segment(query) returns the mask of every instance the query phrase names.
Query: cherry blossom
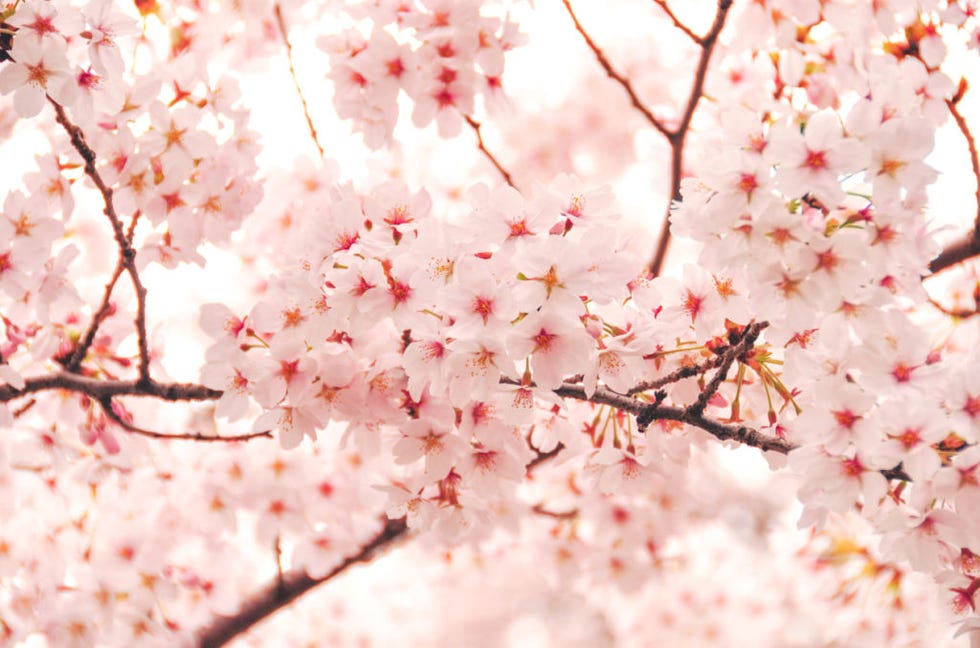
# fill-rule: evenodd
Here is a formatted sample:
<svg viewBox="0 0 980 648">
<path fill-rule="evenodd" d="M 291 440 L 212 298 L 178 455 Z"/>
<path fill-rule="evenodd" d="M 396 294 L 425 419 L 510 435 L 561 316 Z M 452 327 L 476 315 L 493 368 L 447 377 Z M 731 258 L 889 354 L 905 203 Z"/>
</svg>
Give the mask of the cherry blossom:
<svg viewBox="0 0 980 648">
<path fill-rule="evenodd" d="M 64 42 L 56 39 L 47 39 L 39 42 L 28 38 L 15 38 L 10 54 L 14 62 L 0 70 L 0 91 L 4 94 L 14 93 L 14 104 L 18 114 L 22 117 L 33 117 L 40 112 L 48 95 L 54 100 L 63 105 L 71 105 L 77 96 L 78 90 L 66 56 Z"/>
<path fill-rule="evenodd" d="M 975 100 L 978 6 L 964 0 L 829 2 L 813 0 L 528 3 L 512 0 L 314 3 L 80 2 L 26 0 L 0 11 L 0 130 L 5 134 L 0 249 L 0 641 L 14 645 L 220 645 L 247 631 L 251 643 L 426 644 L 436 633 L 444 643 L 739 644 L 955 645 L 954 633 L 980 633 L 980 484 L 977 284 Z"/>
<path fill-rule="evenodd" d="M 769 162 L 778 166 L 776 181 L 782 191 L 792 197 L 800 197 L 809 193 L 826 206 L 834 207 L 844 200 L 844 193 L 839 184 L 839 179 L 842 175 L 862 170 L 867 164 L 867 151 L 860 143 L 844 136 L 838 117 L 831 113 L 818 113 L 805 122 L 802 135 L 795 124 L 785 122 L 774 127 L 765 154 Z"/>
</svg>

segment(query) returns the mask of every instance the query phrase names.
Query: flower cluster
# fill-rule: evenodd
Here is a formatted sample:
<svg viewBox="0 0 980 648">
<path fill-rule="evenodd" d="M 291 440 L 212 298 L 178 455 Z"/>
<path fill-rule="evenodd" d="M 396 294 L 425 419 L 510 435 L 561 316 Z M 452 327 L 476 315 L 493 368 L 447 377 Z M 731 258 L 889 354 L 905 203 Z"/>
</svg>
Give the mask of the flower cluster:
<svg viewBox="0 0 980 648">
<path fill-rule="evenodd" d="M 929 274 L 938 258 L 980 256 L 975 234 L 959 252 L 942 249 L 939 221 L 928 210 L 942 162 L 933 150 L 951 115 L 980 182 L 980 165 L 964 107 L 972 98 L 967 70 L 957 70 L 951 52 L 976 57 L 980 7 L 968 0 L 764 0 L 751 3 L 711 2 L 713 21 L 692 29 L 680 3 L 651 2 L 662 26 L 695 52 L 688 102 L 674 100 L 683 70 L 608 54 L 567 0 L 568 30 L 598 62 L 566 96 L 528 101 L 518 119 L 501 111 L 505 54 L 525 42 L 519 17 L 547 9 L 504 1 L 394 0 L 334 3 L 82 2 L 24 0 L 0 12 L 0 129 L 17 136 L 39 123 L 48 140 L 21 179 L 10 172 L 0 222 L 0 643 L 32 642 L 40 632 L 51 645 L 209 644 L 243 621 L 236 610 L 275 606 L 406 538 L 416 538 L 405 568 L 381 589 L 426 581 L 432 600 L 461 607 L 489 582 L 502 600 L 481 602 L 471 623 L 446 628 L 446 638 L 478 631 L 501 642 L 534 633 L 566 638 L 565 614 L 597 643 L 725 642 L 750 623 L 771 643 L 891 642 L 980 630 L 976 594 L 980 587 L 980 316 L 942 304 L 969 302 L 962 269 L 939 299 Z M 318 140 L 320 87 L 299 73 L 321 64 L 338 118 L 351 121 L 374 157 L 398 147 L 385 179 L 346 170 L 342 147 Z M 254 125 L 249 109 L 268 88 L 265 61 L 284 53 L 304 112 Z M 304 117 L 322 158 L 315 162 L 262 157 L 258 132 Z M 465 123 L 505 182 L 480 184 L 439 162 Z M 523 150 L 509 171 L 483 142 L 478 112 Z M 670 197 L 669 226 L 652 263 L 642 216 Z M 181 285 L 176 266 L 190 262 L 209 285 Z M 395 125 L 406 107 L 420 131 L 402 143 Z M 322 52 L 297 66 L 292 47 L 306 40 Z M 158 323 L 166 302 L 195 321 Z M 172 359 L 200 345 L 191 374 Z M 323 635 L 347 642 L 363 623 Z M 743 591 L 755 577 L 771 584 L 762 595 Z M 231 283 L 220 304 L 198 296 Z M 504 623 L 514 599 L 528 615 Z M 602 166 L 585 179 L 562 171 Z M 345 616 L 344 601 L 333 600 L 331 618 Z M 541 578 L 517 578 L 532 564 Z M 790 583 L 776 573 L 807 573 Z"/>
<path fill-rule="evenodd" d="M 772 96 L 720 115 L 732 144 L 723 156 L 697 161 L 695 177 L 685 181 L 682 201 L 672 217 L 674 231 L 702 243 L 700 263 L 711 272 L 734 266 L 744 268 L 750 312 L 774 323 L 767 334 L 781 354 L 784 381 L 793 386 L 792 408 L 779 417 L 779 431 L 801 447 L 790 454 L 789 467 L 801 477 L 802 523 L 822 525 L 828 513 L 859 509 L 883 537 L 883 554 L 957 586 L 946 590 L 953 609 L 973 612 L 972 594 L 963 594 L 976 579 L 969 559 L 977 547 L 976 518 L 962 498 L 971 490 L 972 450 L 980 434 L 975 327 L 937 331 L 921 278 L 939 250 L 924 214 L 927 187 L 937 176 L 926 160 L 933 148 L 933 133 L 946 119 L 956 86 L 940 68 L 946 48 L 936 34 L 939 23 L 915 13 L 878 15 L 883 53 L 856 49 L 849 15 L 827 12 L 823 19 L 796 20 L 837 30 L 818 44 L 802 39 L 774 55 L 776 99 L 793 97 L 793 102 L 772 101 Z M 891 36 L 896 18 L 904 28 L 904 39 Z"/>
<path fill-rule="evenodd" d="M 419 3 L 386 3 L 383 12 L 368 4 L 353 3 L 347 10 L 352 19 L 372 18 L 371 31 L 365 35 L 353 28 L 321 39 L 319 45 L 330 57 L 330 76 L 335 88 L 334 105 L 340 117 L 353 120 L 369 147 L 376 148 L 390 143 L 399 112 L 398 98 L 403 91 L 414 103 L 412 119 L 416 126 L 423 127 L 435 121 L 440 135 L 450 137 L 459 133 L 465 119 L 474 113 L 476 97 L 482 97 L 487 108 L 493 110 L 503 99 L 502 78 L 505 52 L 523 42 L 515 23 L 506 16 L 499 17 L 486 14 L 484 4 L 477 1 L 426 0 Z"/>
</svg>

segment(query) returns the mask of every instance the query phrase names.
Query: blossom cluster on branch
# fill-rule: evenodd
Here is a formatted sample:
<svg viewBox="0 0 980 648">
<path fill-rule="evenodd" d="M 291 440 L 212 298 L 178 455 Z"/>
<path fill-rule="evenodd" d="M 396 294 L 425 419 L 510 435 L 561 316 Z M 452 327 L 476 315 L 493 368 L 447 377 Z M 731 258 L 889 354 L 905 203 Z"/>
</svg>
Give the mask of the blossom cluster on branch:
<svg viewBox="0 0 980 648">
<path fill-rule="evenodd" d="M 556 107 L 525 107 L 507 96 L 515 56 L 545 36 L 521 31 L 548 9 L 516 0 L 208 3 L 16 1 L 0 13 L 0 126 L 14 134 L 41 132 L 48 141 L 23 178 L 7 172 L 0 232 L 0 644 L 44 640 L 50 645 L 221 645 L 303 595 L 400 543 L 415 545 L 420 564 L 453 554 L 519 575 L 530 559 L 545 567 L 541 580 L 495 585 L 502 597 L 530 587 L 598 620 L 582 632 L 626 645 L 685 635 L 734 643 L 747 623 L 771 644 L 815 645 L 840 640 L 840 627 L 867 643 L 939 641 L 980 630 L 976 593 L 980 588 L 980 279 L 980 162 L 971 130 L 969 69 L 980 46 L 980 8 L 971 0 L 783 0 L 703 2 L 702 20 L 665 0 L 644 4 L 644 20 L 695 56 L 673 71 L 655 46 L 630 68 L 591 26 L 586 4 L 563 0 L 553 8 L 580 52 L 578 86 Z M 291 116 L 319 159 L 263 160 L 262 126 L 251 115 L 283 54 L 298 100 Z M 951 244 L 928 207 L 942 168 L 933 151 L 944 126 L 965 141 L 977 202 L 962 204 Z M 752 556 L 760 579 L 778 581 L 771 564 L 799 573 L 769 588 L 770 607 L 730 602 L 745 593 L 705 567 L 699 547 L 744 581 L 731 555 Z M 202 340 L 193 375 L 173 370 L 187 323 L 159 321 L 169 300 L 175 312 L 187 301 Z M 230 255 L 234 285 L 206 300 L 176 277 L 196 265 L 203 284 L 224 282 Z M 340 138 L 371 156 L 369 179 L 343 169 Z M 776 494 L 738 481 L 732 449 L 768 484 L 790 485 Z M 463 144 L 474 166 L 439 166 L 443 148 Z M 785 622 L 817 611 L 843 619 L 838 629 Z M 526 611 L 555 638 L 567 631 L 529 604 Z M 639 176 L 648 194 L 641 214 L 629 193 Z M 502 614 L 487 600 L 472 629 Z M 464 587 L 467 576 L 446 572 L 442 588 Z M 676 591 L 683 605 L 654 592 L 655 582 Z"/>
</svg>

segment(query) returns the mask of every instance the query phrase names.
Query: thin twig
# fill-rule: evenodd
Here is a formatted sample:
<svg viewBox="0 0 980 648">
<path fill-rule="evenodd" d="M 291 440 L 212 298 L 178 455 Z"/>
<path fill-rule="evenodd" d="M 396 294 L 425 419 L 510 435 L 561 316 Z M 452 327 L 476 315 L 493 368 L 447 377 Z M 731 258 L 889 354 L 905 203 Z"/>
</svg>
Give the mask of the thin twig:
<svg viewBox="0 0 980 648">
<path fill-rule="evenodd" d="M 646 119 L 650 124 L 666 137 L 670 138 L 671 132 L 660 119 L 655 116 L 652 112 L 639 98 L 629 80 L 614 69 L 603 51 L 593 40 L 580 23 L 570 4 L 570 0 L 562 0 L 563 3 L 577 30 L 583 38 L 608 76 L 620 84 L 627 93 L 633 105 Z"/>
<path fill-rule="evenodd" d="M 238 612 L 231 616 L 216 617 L 210 624 L 200 629 L 197 634 L 198 645 L 202 648 L 209 648 L 222 646 L 257 623 L 289 604 L 313 588 L 336 577 L 355 564 L 370 561 L 400 538 L 406 537 L 408 529 L 405 517 L 394 520 L 387 520 L 382 530 L 356 554 L 345 559 L 324 576 L 319 578 L 310 577 L 303 569 L 290 570 L 264 587 L 244 601 Z"/>
<path fill-rule="evenodd" d="M 702 51 L 697 65 L 694 79 L 687 103 L 681 120 L 674 132 L 674 136 L 682 145 L 697 105 L 702 95 L 709 62 L 718 38 L 724 26 L 728 12 L 732 4 L 732 0 L 719 0 L 717 13 L 710 29 L 701 42 Z M 676 198 L 680 194 L 675 194 Z"/>
<path fill-rule="evenodd" d="M 703 43 L 703 39 L 695 33 L 681 21 L 679 19 L 670 8 L 666 0 L 653 0 L 666 14 L 674 24 L 674 26 L 688 36 L 691 40 L 700 45 Z"/>
<path fill-rule="evenodd" d="M 12 418 L 17 419 L 31 409 L 36 403 L 36 399 L 31 398 L 21 406 L 13 411 L 11 414 Z"/>
<path fill-rule="evenodd" d="M 757 322 L 748 325 L 741 335 L 741 339 L 722 354 L 723 359 L 715 374 L 699 395 L 695 403 L 688 408 L 691 413 L 702 414 L 710 398 L 715 394 L 726 377 L 731 365 L 736 359 L 740 359 L 751 349 L 762 330 L 768 326 L 768 322 Z"/>
<path fill-rule="evenodd" d="M 592 39 L 578 20 L 568 0 L 561 0 L 576 28 L 608 76 L 620 84 L 628 94 L 634 107 L 668 140 L 672 151 L 670 199 L 671 203 L 681 198 L 680 189 L 682 173 L 684 145 L 696 107 L 702 95 L 710 59 L 732 4 L 732 0 L 718 0 L 718 7 L 712 26 L 704 37 L 698 37 L 687 29 L 674 15 L 665 2 L 653 0 L 665 10 L 679 28 L 683 29 L 702 49 L 696 68 L 691 90 L 679 123 L 674 129 L 670 129 L 647 108 L 639 98 L 628 79 L 614 69 L 603 51 Z M 670 239 L 670 217 L 671 204 L 668 204 L 653 258 L 649 266 L 652 276 L 659 275 L 665 259 Z"/>
<path fill-rule="evenodd" d="M 89 327 L 71 356 L 64 365 L 67 371 L 76 372 L 92 344 L 99 328 L 111 311 L 110 302 L 113 290 L 124 269 L 123 257 L 120 256 L 111 278 L 106 284 L 101 304 L 94 314 Z"/>
<path fill-rule="evenodd" d="M 668 374 L 657 379 L 643 382 L 636 385 L 628 391 L 628 395 L 632 395 L 653 389 L 658 389 L 667 385 L 672 384 L 686 378 L 702 374 L 720 365 L 724 359 L 723 355 L 711 356 L 708 360 L 701 363 L 680 367 Z"/>
<path fill-rule="evenodd" d="M 931 297 L 927 299 L 932 306 L 944 314 L 957 319 L 961 320 L 970 318 L 980 314 L 980 303 L 972 309 L 952 309 L 946 307 Z"/>
<path fill-rule="evenodd" d="M 294 66 L 292 46 L 289 41 L 285 24 L 280 5 L 278 2 L 274 7 L 274 11 L 278 28 L 281 36 L 286 48 L 288 65 L 291 76 L 298 96 L 301 103 L 306 122 L 312 139 L 318 151 L 321 158 L 325 158 L 325 152 L 320 142 L 311 117 L 306 100 L 297 76 Z"/>
<path fill-rule="evenodd" d="M 113 190 L 107 186 L 96 168 L 96 155 L 87 142 L 81 129 L 68 118 L 62 106 L 48 96 L 56 114 L 56 119 L 68 134 L 74 148 L 84 160 L 84 171 L 102 195 L 105 206 L 103 212 L 109 219 L 120 254 L 120 261 L 125 268 L 131 279 L 137 299 L 137 312 L 135 321 L 139 350 L 139 376 L 141 382 L 150 382 L 149 363 L 150 358 L 146 330 L 146 289 L 141 281 L 135 261 L 136 255 L 135 251 L 126 235 L 113 203 Z"/>
<path fill-rule="evenodd" d="M 281 536 L 277 533 L 274 543 L 274 551 L 277 573 L 277 583 L 280 589 L 280 592 L 285 589 L 283 565 L 282 562 L 282 557 Z"/>
<path fill-rule="evenodd" d="M 975 198 L 977 206 L 977 211 L 974 220 L 974 238 L 980 238 L 980 160 L 975 139 L 963 115 L 959 112 L 958 105 L 965 91 L 965 87 L 961 86 L 961 91 L 952 99 L 946 101 L 949 111 L 966 141 L 976 184 Z"/>
<path fill-rule="evenodd" d="M 126 236 L 127 240 L 132 244 L 134 238 L 135 230 L 137 224 L 142 211 L 137 210 L 133 215 L 130 221 L 129 225 L 127 229 Z"/>
<path fill-rule="evenodd" d="M 579 514 L 578 508 L 567 511 L 558 512 L 549 510 L 542 504 L 536 504 L 531 507 L 531 511 L 538 515 L 561 520 L 575 519 Z"/>
<path fill-rule="evenodd" d="M 701 53 L 697 66 L 693 83 L 680 123 L 674 131 L 667 135 L 672 151 L 670 199 L 672 203 L 681 199 L 680 187 L 682 176 L 683 157 L 685 140 L 697 105 L 703 93 L 703 87 L 706 79 L 708 66 L 718 38 L 724 26 L 732 0 L 719 0 L 714 21 L 709 31 L 700 41 Z M 670 205 L 668 205 L 661 228 L 655 253 L 649 267 L 652 276 L 658 276 L 662 269 L 670 242 Z"/>
<path fill-rule="evenodd" d="M 128 432 L 159 440 L 187 440 L 201 442 L 232 442 L 245 441 L 261 437 L 272 438 L 271 430 L 230 436 L 212 436 L 199 433 L 163 433 L 145 429 L 137 426 L 123 419 L 114 408 L 111 397 L 106 397 L 98 401 L 106 415 L 110 420 Z"/>
<path fill-rule="evenodd" d="M 502 176 L 508 185 L 516 188 L 511 175 L 502 165 L 498 160 L 486 147 L 481 132 L 482 124 L 481 124 L 468 115 L 464 115 L 467 124 L 472 128 L 476 135 L 479 149 L 493 165 Z"/>
<path fill-rule="evenodd" d="M 531 474 L 535 468 L 544 463 L 557 456 L 565 447 L 563 443 L 559 442 L 554 448 L 546 452 L 538 450 L 532 446 L 532 450 L 536 452 L 536 456 L 527 465 L 525 469 L 527 475 Z"/>
</svg>

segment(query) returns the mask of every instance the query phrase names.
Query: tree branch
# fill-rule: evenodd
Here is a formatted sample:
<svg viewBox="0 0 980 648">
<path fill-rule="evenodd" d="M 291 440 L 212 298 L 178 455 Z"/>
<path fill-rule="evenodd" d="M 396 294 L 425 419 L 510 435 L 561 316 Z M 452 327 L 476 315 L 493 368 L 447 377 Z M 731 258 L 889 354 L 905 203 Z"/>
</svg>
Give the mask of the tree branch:
<svg viewBox="0 0 980 648">
<path fill-rule="evenodd" d="M 186 440 L 202 442 L 228 442 L 245 441 L 260 437 L 272 438 L 272 434 L 269 430 L 238 435 L 228 436 L 211 436 L 198 433 L 162 433 L 141 428 L 126 420 L 118 413 L 110 396 L 98 401 L 109 420 L 128 432 L 155 439 L 164 440 Z"/>
<path fill-rule="evenodd" d="M 663 406 L 658 403 L 644 403 L 636 399 L 618 394 L 601 386 L 597 388 L 592 397 L 587 397 L 583 386 L 564 383 L 554 392 L 561 396 L 608 405 L 635 415 L 639 426 L 642 419 L 647 424 L 655 420 L 670 420 L 684 423 L 703 430 L 721 441 L 730 440 L 765 451 L 772 451 L 781 454 L 787 454 L 800 446 L 780 438 L 764 434 L 751 427 L 724 423 L 695 412 L 689 407 Z M 877 471 L 890 480 L 912 481 L 901 465 Z"/>
<path fill-rule="evenodd" d="M 731 7 L 733 0 L 718 0 L 718 6 L 713 23 L 706 35 L 702 37 L 697 36 L 678 20 L 664 0 L 654 0 L 668 15 L 675 25 L 700 46 L 701 52 L 696 68 L 692 87 L 678 125 L 672 131 L 647 108 L 639 98 L 629 80 L 614 69 L 606 56 L 581 25 L 568 0 L 561 0 L 575 26 L 607 75 L 621 85 L 629 96 L 633 106 L 667 139 L 672 151 L 670 199 L 671 203 L 681 199 L 680 189 L 685 141 L 696 107 L 702 95 L 710 59 Z M 648 267 L 653 276 L 660 275 L 670 240 L 670 217 L 671 204 L 668 204 L 653 258 Z"/>
<path fill-rule="evenodd" d="M 980 255 L 980 230 L 974 230 L 974 232 L 944 248 L 941 252 L 929 265 L 929 269 L 933 275 L 967 260 Z"/>
<path fill-rule="evenodd" d="M 972 309 L 957 309 L 947 308 L 936 300 L 930 297 L 928 299 L 929 303 L 939 311 L 948 316 L 959 320 L 968 319 L 975 316 L 980 315 L 980 293 L 978 293 L 975 307 Z"/>
<path fill-rule="evenodd" d="M 658 389 L 666 385 L 674 383 L 686 378 L 705 373 L 711 369 L 718 367 L 725 358 L 721 355 L 711 357 L 702 363 L 681 367 L 660 378 L 640 383 L 629 390 L 627 395 L 632 395 L 653 389 Z"/>
<path fill-rule="evenodd" d="M 665 406 L 661 404 L 666 395 L 663 391 L 657 392 L 656 400 L 652 403 L 641 401 L 634 397 L 617 393 L 603 386 L 598 386 L 592 395 L 588 396 L 583 385 L 564 382 L 555 392 L 558 396 L 607 405 L 636 416 L 638 430 L 643 431 L 655 420 L 667 420 L 681 422 L 701 429 L 720 440 L 730 440 L 766 451 L 787 454 L 800 446 L 781 438 L 764 434 L 751 427 L 724 423 L 705 416 L 703 412 L 709 398 L 717 390 L 734 360 L 743 358 L 754 345 L 755 341 L 768 322 L 756 322 L 748 325 L 731 347 L 724 352 L 718 370 L 695 403 L 687 407 Z M 888 479 L 907 481 L 911 480 L 901 465 L 878 471 Z"/>
<path fill-rule="evenodd" d="M 673 23 L 675 27 L 681 31 L 686 35 L 694 42 L 700 45 L 703 44 L 703 39 L 695 33 L 681 21 L 677 17 L 670 8 L 666 0 L 653 0 L 666 14 Z"/>
<path fill-rule="evenodd" d="M 141 382 L 150 382 L 149 363 L 149 350 L 147 341 L 145 304 L 147 292 L 139 276 L 135 261 L 136 254 L 115 210 L 112 198 L 113 190 L 107 186 L 96 168 L 96 153 L 89 147 L 81 129 L 70 121 L 61 105 L 48 96 L 48 100 L 55 109 L 56 119 L 69 135 L 72 145 L 84 160 L 84 171 L 102 195 L 105 206 L 103 212 L 109 219 L 120 254 L 119 263 L 124 266 L 131 279 L 137 299 L 137 313 L 135 321 L 139 350 L 139 378 Z"/>
<path fill-rule="evenodd" d="M 609 405 L 615 408 L 645 419 L 649 422 L 655 420 L 670 420 L 686 423 L 699 428 L 721 440 L 734 440 L 759 449 L 785 454 L 798 447 L 783 439 L 763 434 L 753 428 L 723 423 L 706 417 L 687 408 L 646 403 L 634 398 L 615 393 L 602 386 L 598 387 L 591 398 L 586 396 L 584 386 L 564 384 L 554 392 L 560 396 Z"/>
<path fill-rule="evenodd" d="M 677 201 L 681 199 L 680 187 L 682 176 L 683 156 L 685 140 L 695 111 L 702 94 L 710 59 L 732 4 L 732 0 L 719 0 L 714 22 L 706 35 L 699 41 L 701 51 L 689 97 L 680 122 L 676 129 L 667 135 L 672 151 L 670 201 Z M 655 253 L 649 267 L 652 276 L 658 276 L 662 270 L 670 240 L 670 205 L 669 203 L 661 228 Z"/>
<path fill-rule="evenodd" d="M 339 575 L 355 564 L 370 561 L 396 540 L 405 536 L 408 530 L 405 517 L 394 520 L 387 520 L 382 530 L 356 554 L 345 559 L 323 577 L 313 578 L 300 569 L 289 571 L 274 580 L 244 601 L 238 613 L 229 617 L 218 617 L 210 624 L 200 629 L 197 634 L 198 645 L 202 648 L 209 648 L 221 646 L 259 622 L 292 602 L 313 588 Z"/>
<path fill-rule="evenodd" d="M 582 26 L 572 8 L 569 0 L 562 0 L 564 5 L 576 28 L 594 54 L 597 60 L 608 76 L 621 85 L 627 93 L 633 105 L 646 119 L 652 126 L 669 139 L 672 132 L 651 111 L 640 99 L 633 88 L 629 80 L 614 69 L 603 51 L 592 39 Z"/>
<path fill-rule="evenodd" d="M 297 76 L 294 66 L 292 47 L 288 39 L 286 26 L 282 13 L 280 4 L 276 3 L 274 7 L 274 11 L 279 32 L 285 45 L 289 70 L 298 96 L 301 103 L 306 122 L 312 139 L 319 153 L 321 159 L 325 158 L 325 152 L 320 142 L 311 117 L 306 100 Z"/>
<path fill-rule="evenodd" d="M 530 476 L 534 469 L 541 464 L 546 462 L 558 455 L 565 447 L 563 443 L 558 442 L 554 448 L 546 452 L 543 452 L 535 448 L 528 440 L 528 444 L 537 455 L 525 466 L 525 474 Z"/>
<path fill-rule="evenodd" d="M 946 101 L 949 111 L 966 141 L 976 185 L 975 196 L 977 210 L 974 221 L 974 239 L 980 238 L 980 191 L 980 156 L 978 152 L 975 139 L 963 115 L 959 112 L 958 105 L 966 91 L 965 79 L 961 83 L 957 93 L 952 99 Z"/>
<path fill-rule="evenodd" d="M 516 188 L 511 175 L 502 165 L 494 155 L 486 148 L 481 132 L 482 124 L 478 122 L 468 115 L 464 115 L 466 122 L 474 131 L 476 135 L 478 144 L 478 148 L 488 159 L 502 176 L 507 184 Z"/>
<path fill-rule="evenodd" d="M 769 325 L 768 322 L 750 323 L 741 333 L 738 340 L 722 354 L 722 361 L 715 374 L 699 395 L 695 403 L 688 408 L 692 414 L 701 415 L 706 407 L 709 399 L 715 394 L 726 377 L 733 362 L 737 359 L 742 359 L 755 342 L 762 330 Z"/>
<path fill-rule="evenodd" d="M 223 393 L 198 384 L 176 383 L 159 383 L 152 380 L 145 382 L 138 380 L 102 380 L 67 372 L 58 372 L 52 374 L 26 379 L 24 388 L 18 389 L 8 384 L 0 384 L 0 402 L 7 402 L 35 392 L 50 390 L 63 390 L 81 393 L 101 402 L 103 399 L 126 395 L 150 397 L 168 401 L 190 401 L 213 400 L 220 398 Z"/>
<path fill-rule="evenodd" d="M 105 286 L 103 297 L 100 306 L 95 312 L 91 323 L 70 357 L 64 365 L 69 372 L 76 372 L 92 344 L 99 328 L 110 312 L 110 301 L 113 290 L 124 269 L 123 258 L 120 256 L 112 276 Z"/>
<path fill-rule="evenodd" d="M 532 506 L 530 510 L 535 514 L 560 520 L 567 520 L 576 518 L 579 514 L 579 509 L 573 509 L 566 511 L 557 512 L 546 508 L 544 504 L 539 503 Z"/>
</svg>

